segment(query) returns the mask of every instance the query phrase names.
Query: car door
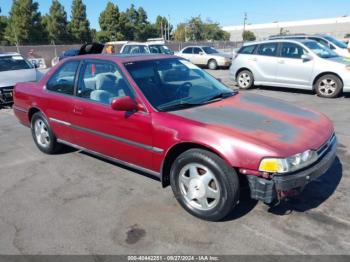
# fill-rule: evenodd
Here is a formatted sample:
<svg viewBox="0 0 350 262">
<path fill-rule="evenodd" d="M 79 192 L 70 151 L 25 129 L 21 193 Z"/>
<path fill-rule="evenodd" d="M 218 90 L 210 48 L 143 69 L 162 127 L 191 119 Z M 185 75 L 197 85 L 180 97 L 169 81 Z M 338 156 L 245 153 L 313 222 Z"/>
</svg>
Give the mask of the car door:
<svg viewBox="0 0 350 262">
<path fill-rule="evenodd" d="M 277 69 L 276 80 L 280 85 L 288 87 L 289 85 L 298 86 L 303 87 L 301 88 L 310 87 L 311 89 L 311 80 L 312 73 L 314 66 L 314 59 L 305 59 L 307 60 L 302 59 L 302 56 L 307 54 L 307 51 L 300 45 L 295 43 L 283 42 L 281 45 L 280 56 L 278 59 L 278 65 Z"/>
<path fill-rule="evenodd" d="M 255 80 L 258 81 L 263 82 L 266 84 L 272 83 L 271 84 L 275 83 L 276 79 L 277 67 L 277 60 L 278 42 L 269 42 L 267 43 L 263 43 L 258 46 L 256 54 L 249 57 L 252 63 L 250 64 L 253 66 L 254 70 L 253 69 Z"/>
<path fill-rule="evenodd" d="M 200 48 L 198 47 L 194 47 L 193 50 L 193 55 L 191 61 L 193 64 L 200 65 L 206 65 L 208 61 L 207 61 L 208 59 L 205 52 Z"/>
<path fill-rule="evenodd" d="M 76 74 L 78 70 L 80 64 L 80 60 L 75 60 L 66 62 L 59 67 L 50 77 L 46 83 L 45 88 L 44 96 L 46 96 L 42 100 L 46 105 L 42 107 L 47 109 L 44 112 L 50 123 L 50 125 L 53 131 L 58 138 L 67 142 L 73 142 L 72 130 L 70 126 L 71 124 L 71 115 L 73 111 L 74 97 L 74 89 L 76 78 Z"/>
<path fill-rule="evenodd" d="M 109 61 L 97 60 L 86 60 L 81 68 L 73 111 L 72 124 L 74 135 L 74 143 L 84 148 L 91 150 L 100 154 L 132 164 L 150 169 L 152 168 L 152 155 L 154 152 L 152 149 L 152 128 L 151 115 L 146 111 L 130 112 L 115 111 L 111 107 L 111 103 L 113 99 L 124 96 L 129 96 L 136 100 L 135 93 L 115 63 Z"/>
<path fill-rule="evenodd" d="M 191 61 L 193 54 L 193 47 L 189 47 L 185 48 L 181 53 L 180 56 L 190 61 Z"/>
</svg>

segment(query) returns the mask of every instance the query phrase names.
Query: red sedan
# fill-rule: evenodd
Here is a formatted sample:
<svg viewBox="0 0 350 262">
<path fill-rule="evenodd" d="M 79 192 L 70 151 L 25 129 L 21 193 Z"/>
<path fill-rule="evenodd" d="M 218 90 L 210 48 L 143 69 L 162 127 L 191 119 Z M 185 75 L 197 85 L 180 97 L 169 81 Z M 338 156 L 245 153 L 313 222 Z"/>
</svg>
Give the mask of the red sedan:
<svg viewBox="0 0 350 262">
<path fill-rule="evenodd" d="M 53 68 L 39 83 L 21 83 L 16 85 L 14 93 L 14 111 L 20 122 L 31 128 L 34 140 L 39 149 L 45 153 L 52 154 L 58 151 L 63 144 L 77 148 L 158 177 L 164 186 L 171 185 L 176 198 L 187 211 L 200 218 L 213 221 L 222 219 L 234 208 L 239 199 L 240 180 L 247 179 L 252 198 L 268 203 L 298 193 L 311 181 L 327 171 L 335 159 L 337 143 L 332 124 L 328 118 L 316 112 L 264 96 L 233 91 L 204 71 L 185 60 L 174 56 L 115 56 L 89 55 L 66 59 Z"/>
</svg>

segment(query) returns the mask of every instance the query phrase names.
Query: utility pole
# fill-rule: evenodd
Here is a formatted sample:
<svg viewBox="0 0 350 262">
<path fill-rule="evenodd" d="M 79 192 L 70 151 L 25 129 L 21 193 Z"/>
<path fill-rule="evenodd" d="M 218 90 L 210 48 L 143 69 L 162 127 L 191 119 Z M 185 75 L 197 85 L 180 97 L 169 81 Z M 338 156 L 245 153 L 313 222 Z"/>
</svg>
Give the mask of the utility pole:
<svg viewBox="0 0 350 262">
<path fill-rule="evenodd" d="M 245 31 L 246 27 L 247 18 L 247 14 L 245 11 L 244 16 L 243 31 L 242 37 L 243 39 L 243 43 L 245 41 L 244 37 L 245 33 L 246 29 Z"/>
</svg>

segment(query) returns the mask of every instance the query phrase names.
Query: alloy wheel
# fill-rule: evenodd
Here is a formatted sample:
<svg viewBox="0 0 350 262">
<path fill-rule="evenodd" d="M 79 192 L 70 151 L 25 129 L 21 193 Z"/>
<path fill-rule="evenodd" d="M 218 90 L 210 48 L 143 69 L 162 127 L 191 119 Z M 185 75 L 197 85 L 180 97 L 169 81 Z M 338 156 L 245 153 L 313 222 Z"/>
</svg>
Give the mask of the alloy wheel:
<svg viewBox="0 0 350 262">
<path fill-rule="evenodd" d="M 215 176 L 211 170 L 204 166 L 196 163 L 192 163 L 183 167 L 180 172 L 179 179 L 179 185 L 181 193 L 188 204 L 193 208 L 201 210 L 210 210 L 214 208 L 218 203 L 220 198 L 220 188 L 217 180 Z"/>
<path fill-rule="evenodd" d="M 50 143 L 50 137 L 47 126 L 46 125 L 42 119 L 38 119 L 35 123 L 34 126 L 34 130 L 36 139 L 39 145 L 46 148 L 49 147 Z"/>
<path fill-rule="evenodd" d="M 320 93 L 325 96 L 330 96 L 335 92 L 337 88 L 337 84 L 333 79 L 327 78 L 323 80 L 319 83 L 319 88 L 318 88 Z"/>
</svg>

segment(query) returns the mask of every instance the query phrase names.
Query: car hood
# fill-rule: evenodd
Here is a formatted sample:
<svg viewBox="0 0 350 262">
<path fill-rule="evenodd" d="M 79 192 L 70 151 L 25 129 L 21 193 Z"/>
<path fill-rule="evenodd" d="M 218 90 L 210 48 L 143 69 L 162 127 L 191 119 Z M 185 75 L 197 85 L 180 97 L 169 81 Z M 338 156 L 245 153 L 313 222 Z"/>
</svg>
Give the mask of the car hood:
<svg viewBox="0 0 350 262">
<path fill-rule="evenodd" d="M 329 61 L 338 63 L 346 65 L 350 65 L 350 58 L 343 57 L 339 56 L 340 57 L 328 58 Z"/>
<path fill-rule="evenodd" d="M 317 149 L 322 146 L 325 142 L 334 132 L 332 124 L 328 118 L 321 114 L 311 110 L 295 106 L 280 100 L 254 94 L 244 93 L 216 102 L 205 105 L 184 110 L 175 111 L 170 113 L 186 119 L 194 121 L 208 129 L 218 132 L 218 135 L 228 135 L 235 139 L 246 139 L 260 145 L 266 146 L 273 150 L 282 157 L 292 155 L 310 149 Z"/>
<path fill-rule="evenodd" d="M 0 87 L 13 87 L 16 83 L 23 82 L 32 82 L 37 80 L 37 70 L 33 69 L 22 69 L 24 70 L 20 70 L 6 71 L 0 72 Z"/>
</svg>

